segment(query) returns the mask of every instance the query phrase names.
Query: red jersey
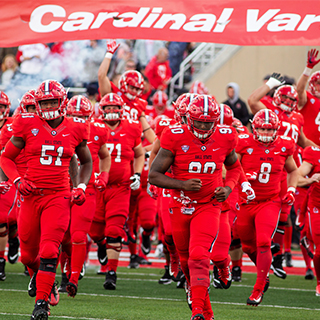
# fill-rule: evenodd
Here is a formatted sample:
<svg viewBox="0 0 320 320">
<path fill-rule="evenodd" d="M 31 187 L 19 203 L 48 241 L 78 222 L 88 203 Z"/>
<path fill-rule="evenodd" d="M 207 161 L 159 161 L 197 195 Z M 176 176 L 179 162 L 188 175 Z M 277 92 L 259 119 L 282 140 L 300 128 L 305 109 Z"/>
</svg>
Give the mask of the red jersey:
<svg viewBox="0 0 320 320">
<path fill-rule="evenodd" d="M 320 148 L 311 146 L 304 148 L 303 156 L 303 160 L 311 164 L 312 166 L 312 170 L 308 175 L 310 178 L 313 174 L 317 173 L 320 173 Z M 312 183 L 310 189 L 309 200 L 311 203 L 313 208 L 314 207 L 320 208 L 320 183 Z M 317 213 L 319 212 L 315 212 L 313 213 Z"/>
<path fill-rule="evenodd" d="M 111 169 L 109 175 L 109 180 L 108 184 L 112 185 L 113 184 L 130 185 L 130 178 L 132 174 L 132 162 L 134 159 L 134 148 L 141 143 L 141 136 L 142 130 L 140 122 L 136 121 L 128 120 L 121 120 L 120 124 L 113 130 L 109 129 L 110 130 L 110 134 L 107 142 L 107 146 L 111 156 L 112 160 Z"/>
<path fill-rule="evenodd" d="M 236 146 L 237 142 L 237 134 L 235 129 L 227 126 L 218 125 L 214 133 L 207 142 L 203 144 L 200 140 L 194 137 L 185 124 L 181 126 L 175 126 L 171 128 L 166 128 L 163 132 L 161 138 L 161 147 L 172 152 L 174 156 L 174 162 L 171 167 L 172 171 L 172 175 L 174 179 L 182 180 L 186 180 L 194 178 L 199 178 L 202 182 L 202 188 L 198 191 L 183 191 L 184 195 L 199 203 L 209 203 L 214 195 L 214 190 L 219 186 L 223 186 L 222 173 L 222 169 L 226 156 L 228 156 Z M 180 198 L 180 189 L 171 189 L 172 196 Z"/>
<path fill-rule="evenodd" d="M 92 158 L 93 168 L 95 168 L 96 164 L 99 160 L 98 155 L 99 151 L 102 146 L 108 142 L 109 132 L 109 130 L 107 126 L 103 121 L 95 119 L 92 119 L 90 123 L 90 133 L 89 138 L 87 144 L 91 154 Z M 94 170 L 93 171 L 88 185 L 93 185 L 95 180 Z"/>
<path fill-rule="evenodd" d="M 162 133 L 165 128 L 169 126 L 178 125 L 176 120 L 174 119 L 162 119 L 156 123 L 155 130 L 156 137 L 160 139 Z"/>
<path fill-rule="evenodd" d="M 0 140 L 0 150 L 4 148 L 6 144 L 11 138 L 13 134 L 12 125 L 11 121 L 10 123 L 6 123 L 1 129 Z M 17 166 L 18 173 L 22 176 L 24 176 L 27 170 L 27 161 L 25 157 L 25 153 L 23 148 L 19 155 L 15 158 L 15 162 Z"/>
<path fill-rule="evenodd" d="M 306 137 L 318 145 L 320 145 L 320 99 L 319 99 L 311 94 L 311 93 L 307 91 L 307 101 L 303 108 L 299 111 L 303 116 L 304 117 L 305 125 L 303 129 L 303 131 Z"/>
<path fill-rule="evenodd" d="M 68 177 L 70 160 L 75 152 L 75 148 L 84 140 L 87 140 L 89 135 L 89 125 L 85 120 L 77 118 L 70 118 L 64 117 L 60 125 L 54 129 L 44 120 L 34 114 L 20 114 L 14 120 L 12 126 L 13 132 L 13 136 L 22 138 L 25 142 L 24 151 L 28 166 L 25 178 L 34 183 L 37 188 L 48 188 L 54 190 L 64 190 L 69 189 Z"/>
<path fill-rule="evenodd" d="M 267 108 L 275 112 L 277 115 L 281 123 L 281 125 L 278 131 L 278 135 L 281 136 L 286 136 L 292 138 L 296 144 L 300 136 L 301 130 L 304 124 L 304 119 L 302 115 L 300 113 L 293 111 L 291 113 L 287 113 L 282 110 L 282 109 L 277 107 L 272 103 L 268 100 L 262 100 L 262 101 Z"/>
<path fill-rule="evenodd" d="M 280 192 L 282 172 L 287 158 L 294 153 L 295 147 L 294 141 L 290 137 L 279 136 L 272 144 L 267 147 L 254 139 L 252 134 L 247 134 L 243 135 L 239 135 L 239 139 L 236 152 L 241 155 L 241 163 L 245 173 L 252 172 L 257 172 L 258 174 L 257 179 L 250 182 L 255 192 L 257 201 L 263 201 L 278 197 Z"/>
<path fill-rule="evenodd" d="M 174 118 L 175 113 L 175 109 L 171 106 L 167 106 L 164 111 L 163 113 L 158 113 L 153 105 L 147 105 L 146 107 L 145 114 L 153 118 L 155 118 L 159 115 L 164 115 L 168 117 L 169 118 Z"/>
<path fill-rule="evenodd" d="M 141 115 L 145 110 L 147 105 L 147 101 L 137 97 L 133 100 L 128 99 L 126 95 L 122 93 L 118 87 L 111 82 L 110 81 L 111 87 L 111 91 L 116 94 L 120 96 L 123 100 L 125 104 L 123 107 L 124 111 L 123 116 L 127 119 L 138 121 Z"/>
</svg>

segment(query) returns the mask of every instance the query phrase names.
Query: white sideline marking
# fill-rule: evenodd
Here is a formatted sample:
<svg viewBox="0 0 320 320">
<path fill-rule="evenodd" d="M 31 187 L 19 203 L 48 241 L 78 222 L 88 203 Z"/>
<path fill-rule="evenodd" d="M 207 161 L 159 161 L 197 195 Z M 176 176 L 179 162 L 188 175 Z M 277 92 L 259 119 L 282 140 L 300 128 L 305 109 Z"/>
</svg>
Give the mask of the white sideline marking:
<svg viewBox="0 0 320 320">
<path fill-rule="evenodd" d="M 77 293 L 77 295 L 81 295 L 95 297 L 121 298 L 130 299 L 140 299 L 142 298 L 148 300 L 162 301 L 166 301 L 185 302 L 185 299 L 158 298 L 154 297 L 129 296 L 119 295 L 96 294 L 82 293 Z M 259 309 L 260 308 L 262 307 L 269 308 L 291 309 L 295 310 L 318 311 L 320 311 L 320 309 L 314 308 L 295 307 L 275 305 L 259 305 Z M 246 303 L 225 302 L 215 301 L 209 301 L 213 304 L 220 304 L 240 306 L 246 305 Z M 56 317 L 59 318 L 74 319 L 97 320 L 108 320 L 110 319 L 90 318 L 78 318 L 63 316 L 50 316 L 50 318 Z M 25 293 L 26 291 L 25 290 L 9 289 L 0 289 L 0 291 L 4 291 L 17 292 Z M 7 315 L 11 315 L 9 312 Z M 22 315 L 20 316 L 24 316 L 26 315 Z M 0 315 L 2 314 L 1 312 Z"/>
</svg>

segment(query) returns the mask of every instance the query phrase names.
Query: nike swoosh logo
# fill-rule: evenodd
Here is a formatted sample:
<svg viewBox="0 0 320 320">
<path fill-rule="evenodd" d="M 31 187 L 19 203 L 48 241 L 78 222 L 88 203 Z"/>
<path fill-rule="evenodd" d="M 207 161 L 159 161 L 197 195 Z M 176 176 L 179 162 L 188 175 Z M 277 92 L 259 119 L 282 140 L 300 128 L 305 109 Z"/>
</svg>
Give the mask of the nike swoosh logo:
<svg viewBox="0 0 320 320">
<path fill-rule="evenodd" d="M 18 257 L 18 253 L 12 256 L 10 256 L 8 257 L 12 260 L 14 260 Z"/>
<path fill-rule="evenodd" d="M 205 278 L 197 278 L 198 281 L 205 280 L 207 279 Z"/>
<path fill-rule="evenodd" d="M 125 136 L 127 134 L 120 134 L 120 136 Z"/>
<path fill-rule="evenodd" d="M 213 149 L 211 150 L 216 151 L 220 149 L 221 148 L 216 148 L 218 149 Z"/>
<path fill-rule="evenodd" d="M 62 134 L 63 137 L 69 136 L 71 134 Z"/>
<path fill-rule="evenodd" d="M 87 141 L 87 144 L 91 144 L 92 142 L 93 141 L 89 141 L 88 143 Z"/>
<path fill-rule="evenodd" d="M 106 261 L 107 257 L 107 255 L 104 259 L 100 259 L 100 263 L 102 264 Z"/>
<path fill-rule="evenodd" d="M 281 152 L 274 152 L 274 154 L 279 154 Z"/>
<path fill-rule="evenodd" d="M 73 274 L 77 273 L 77 271 L 72 271 L 72 275 Z"/>
<path fill-rule="evenodd" d="M 268 250 L 264 251 L 259 252 L 262 254 L 268 252 Z"/>
</svg>

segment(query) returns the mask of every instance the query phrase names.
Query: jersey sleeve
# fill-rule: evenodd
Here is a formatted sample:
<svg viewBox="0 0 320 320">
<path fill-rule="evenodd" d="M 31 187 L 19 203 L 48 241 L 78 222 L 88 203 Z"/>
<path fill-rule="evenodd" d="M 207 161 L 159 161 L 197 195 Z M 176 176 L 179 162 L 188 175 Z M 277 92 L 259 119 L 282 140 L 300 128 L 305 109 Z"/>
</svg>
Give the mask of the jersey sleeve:
<svg viewBox="0 0 320 320">
<path fill-rule="evenodd" d="M 160 140 L 160 144 L 161 148 L 171 151 L 175 156 L 175 141 L 174 136 L 171 130 L 171 128 L 167 127 L 163 130 Z"/>
<path fill-rule="evenodd" d="M 238 141 L 237 145 L 235 149 L 237 154 L 243 154 L 244 151 L 247 146 L 247 141 L 250 136 L 248 135 L 250 134 L 240 134 L 242 135 L 238 135 Z"/>
<path fill-rule="evenodd" d="M 0 150 L 2 150 L 5 146 L 6 144 L 10 139 L 12 135 L 12 124 L 6 124 L 2 129 L 0 135 Z"/>
<path fill-rule="evenodd" d="M 90 124 L 89 122 L 82 119 L 76 118 L 70 118 L 73 119 L 73 129 L 76 134 L 76 138 L 79 145 L 83 140 L 89 140 L 90 128 Z"/>
<path fill-rule="evenodd" d="M 310 146 L 308 147 L 306 147 L 303 152 L 303 161 L 305 161 L 313 165 L 315 164 L 315 159 L 319 158 L 320 154 L 320 149 L 316 147 Z M 319 154 L 317 155 L 314 153 L 318 152 Z"/>
<path fill-rule="evenodd" d="M 12 123 L 12 134 L 13 136 L 22 138 L 25 142 L 26 138 L 28 124 L 36 117 L 34 115 L 28 114 L 20 114 L 18 115 L 17 115 Z M 37 134 L 37 132 L 35 131 L 34 134 Z M 34 130 L 38 130 L 36 129 L 32 129 Z"/>
<path fill-rule="evenodd" d="M 138 146 L 142 141 L 141 142 L 142 127 L 140 122 L 138 121 L 133 120 L 129 120 L 130 125 L 134 133 L 135 140 L 134 145 L 134 147 Z"/>
</svg>

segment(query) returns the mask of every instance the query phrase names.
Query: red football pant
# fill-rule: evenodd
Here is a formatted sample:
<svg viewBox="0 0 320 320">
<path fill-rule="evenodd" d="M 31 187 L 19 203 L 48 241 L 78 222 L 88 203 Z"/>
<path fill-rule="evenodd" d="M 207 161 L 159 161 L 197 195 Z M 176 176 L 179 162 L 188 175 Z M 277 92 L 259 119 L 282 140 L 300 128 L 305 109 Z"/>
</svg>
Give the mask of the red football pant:
<svg viewBox="0 0 320 320">
<path fill-rule="evenodd" d="M 192 307 L 193 310 L 197 308 L 203 309 L 205 299 L 210 282 L 209 275 L 210 255 L 218 232 L 221 208 L 221 205 L 214 206 L 211 202 L 206 204 L 194 204 L 195 210 L 191 215 L 181 213 L 181 207 L 175 207 L 171 208 L 172 212 L 170 215 L 174 241 L 179 254 L 182 271 L 185 275 L 187 280 L 191 287 L 193 300 Z"/>
<path fill-rule="evenodd" d="M 257 283 L 259 291 L 263 289 L 264 283 L 270 268 L 272 260 L 271 247 L 271 240 L 276 230 L 280 213 L 281 205 L 280 198 L 278 200 L 246 204 L 242 204 L 240 207 L 240 212 L 237 219 L 237 226 L 242 246 L 243 251 L 248 254 L 252 261 L 256 264 L 257 270 Z"/>
</svg>

